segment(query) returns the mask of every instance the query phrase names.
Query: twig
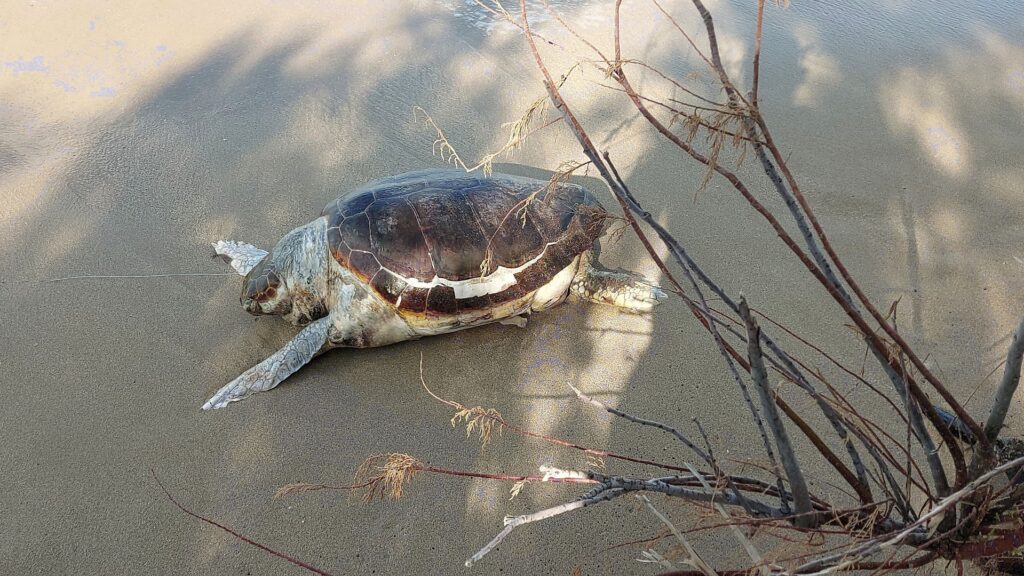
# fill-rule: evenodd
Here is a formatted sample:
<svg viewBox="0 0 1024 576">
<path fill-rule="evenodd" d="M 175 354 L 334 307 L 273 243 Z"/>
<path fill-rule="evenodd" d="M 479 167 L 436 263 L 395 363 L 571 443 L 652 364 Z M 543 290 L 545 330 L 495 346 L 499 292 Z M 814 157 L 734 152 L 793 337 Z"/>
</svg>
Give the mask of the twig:
<svg viewBox="0 0 1024 576">
<path fill-rule="evenodd" d="M 747 498 L 743 494 L 736 486 L 730 477 L 723 472 L 716 459 L 712 445 L 707 433 L 699 419 L 695 417 L 693 421 L 697 427 L 703 441 L 711 462 L 713 472 L 715 472 L 716 482 L 723 481 L 734 493 L 740 500 L 740 504 L 749 515 L 753 516 L 754 513 Z M 686 467 L 690 470 L 706 489 L 710 489 L 702 475 L 696 472 L 693 467 L 686 463 Z M 786 498 L 786 495 L 780 495 L 781 498 Z"/>
<path fill-rule="evenodd" d="M 176 500 L 167 489 L 160 480 L 153 469 L 151 467 L 150 471 L 153 478 L 161 490 L 174 506 L 186 514 L 203 522 L 213 526 L 227 533 L 244 542 L 311 572 L 324 576 L 332 576 L 327 572 L 298 559 L 259 543 L 216 521 L 196 513 L 185 507 Z"/>
<path fill-rule="evenodd" d="M 711 62 L 700 48 L 696 44 L 690 35 L 681 27 L 673 16 L 666 10 L 662 6 L 657 0 L 652 0 L 653 3 L 674 26 L 677 30 L 686 40 L 690 46 L 704 61 L 709 67 L 713 69 L 713 66 Z"/>
<path fill-rule="evenodd" d="M 920 407 L 915 398 L 908 393 L 909 376 L 898 374 L 888 361 L 883 357 L 881 352 L 870 346 L 871 351 L 891 381 L 898 394 L 904 402 L 910 425 L 916 438 L 924 450 L 938 496 L 945 496 L 950 490 L 943 466 L 929 433 L 922 420 Z M 957 468 L 957 478 L 961 477 L 964 473 L 961 463 Z M 958 449 L 959 445 L 949 447 Z M 947 434 L 949 429 L 945 427 Z"/>
<path fill-rule="evenodd" d="M 480 560 L 496 547 L 517 527 L 549 518 L 611 499 L 622 495 L 626 492 L 621 489 L 610 489 L 606 488 L 595 495 L 553 507 L 530 514 L 513 517 L 506 517 L 504 522 L 505 526 L 493 539 L 465 562 L 465 566 L 469 567 Z"/>
<path fill-rule="evenodd" d="M 1013 336 L 1013 340 L 1008 350 L 1003 377 L 996 393 L 992 408 L 984 429 L 985 435 L 993 443 L 1001 431 L 1010 403 L 1017 388 L 1021 377 L 1022 357 L 1024 357 L 1024 321 L 1022 321 Z"/>
<path fill-rule="evenodd" d="M 711 465 L 711 460 L 707 453 L 706 453 L 675 428 L 653 420 L 637 417 L 612 407 L 604 403 L 590 397 L 571 384 L 567 382 L 567 384 L 581 401 L 587 403 L 604 410 L 609 413 L 640 425 L 654 427 L 669 433 L 673 435 L 703 460 Z"/>
<path fill-rule="evenodd" d="M 783 466 L 793 494 L 797 515 L 797 525 L 803 527 L 813 527 L 813 519 L 810 514 L 811 506 L 807 486 L 788 435 L 773 400 L 760 347 L 760 330 L 749 311 L 745 298 L 741 295 L 739 305 L 740 314 L 747 326 L 749 360 L 751 367 L 751 374 L 767 418 L 767 422 L 775 440 Z"/>
<path fill-rule="evenodd" d="M 752 75 L 751 102 L 754 109 L 758 109 L 758 99 L 759 77 L 760 62 L 764 9 L 764 0 L 758 0 L 754 52 L 752 66 Z"/>
<path fill-rule="evenodd" d="M 480 417 L 490 419 L 506 429 L 525 437 L 537 439 L 555 445 L 578 450 L 587 454 L 640 464 L 680 472 L 685 472 L 686 468 L 655 461 L 625 455 L 603 450 L 596 449 L 584 446 L 562 439 L 530 431 L 509 422 L 496 412 L 486 411 L 480 413 Z M 441 397 L 436 394 L 427 386 L 423 374 L 422 354 L 421 353 L 420 368 L 420 378 L 421 384 L 427 393 L 436 400 L 449 406 L 458 411 L 467 409 L 462 404 Z"/>
<path fill-rule="evenodd" d="M 687 564 L 692 566 L 697 569 L 706 576 L 719 576 L 719 574 L 703 560 L 690 543 L 669 519 L 656 509 L 646 496 L 641 494 L 637 496 L 654 515 L 664 524 L 665 524 L 676 538 L 683 546 L 687 554 L 687 558 L 683 561 Z"/>
<path fill-rule="evenodd" d="M 871 493 L 867 490 L 867 485 L 846 466 L 802 418 L 780 396 L 775 395 L 775 402 L 792 422 L 803 432 L 816 448 L 857 493 L 859 499 L 864 503 L 871 502 Z"/>
<path fill-rule="evenodd" d="M 941 519 L 950 508 L 973 493 L 987 481 L 1011 468 L 1024 464 L 1024 456 L 1010 461 L 983 474 L 960 489 L 939 501 L 935 506 L 917 520 L 884 539 L 874 539 L 858 546 L 849 552 L 821 558 L 797 568 L 796 572 L 805 573 L 811 570 L 817 570 L 806 576 L 818 576 L 841 570 L 879 551 L 896 546 L 912 538 L 920 538 L 923 530 L 932 519 Z"/>
<path fill-rule="evenodd" d="M 770 571 L 767 566 L 763 565 L 762 556 L 753 544 L 733 521 L 733 517 L 728 513 L 722 505 L 715 503 L 714 507 L 722 517 L 729 521 L 729 525 L 734 535 L 743 547 L 755 565 L 761 566 L 760 572 L 763 576 L 767 576 Z M 704 477 L 695 470 L 691 469 L 691 473 L 695 475 L 707 491 L 711 491 L 711 487 Z"/>
</svg>

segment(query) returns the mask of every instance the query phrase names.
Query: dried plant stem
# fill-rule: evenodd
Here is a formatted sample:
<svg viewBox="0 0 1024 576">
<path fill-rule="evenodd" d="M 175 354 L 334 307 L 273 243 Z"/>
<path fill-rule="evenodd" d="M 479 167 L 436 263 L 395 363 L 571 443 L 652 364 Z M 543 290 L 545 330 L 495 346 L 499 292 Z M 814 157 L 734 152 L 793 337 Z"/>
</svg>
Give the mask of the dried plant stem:
<svg viewBox="0 0 1024 576">
<path fill-rule="evenodd" d="M 760 347 L 760 330 L 750 313 L 745 298 L 741 296 L 739 304 L 740 314 L 747 326 L 748 350 L 752 378 L 761 401 L 761 406 L 766 415 L 768 427 L 772 432 L 794 499 L 797 515 L 797 525 L 801 527 L 812 527 L 814 519 L 810 514 L 811 506 L 807 486 L 794 450 L 773 399 Z"/>
<path fill-rule="evenodd" d="M 1004 374 L 996 393 L 991 411 L 985 425 L 984 432 L 989 441 L 994 442 L 1001 430 L 1011 401 L 1016 391 L 1021 377 L 1022 359 L 1024 355 L 1024 321 L 1023 319 L 1013 336 L 1004 367 Z"/>
<path fill-rule="evenodd" d="M 663 80 L 672 84 L 674 88 L 679 90 L 701 101 L 715 107 L 713 108 L 702 108 L 706 110 L 729 115 L 739 115 L 739 113 L 729 110 L 728 105 L 705 97 L 688 88 L 684 85 L 668 76 L 658 69 L 643 61 L 630 59 L 625 59 L 621 61 L 621 65 L 635 65 L 646 69 L 657 75 Z"/>
<path fill-rule="evenodd" d="M 796 424 L 816 448 L 857 493 L 859 499 L 864 503 L 872 502 L 872 497 L 866 482 L 862 482 L 860 478 L 849 469 L 821 439 L 805 421 L 779 396 L 775 395 L 774 402 L 781 408 L 788 418 Z"/>
<path fill-rule="evenodd" d="M 668 527 L 671 532 L 682 545 L 687 554 L 684 562 L 689 565 L 697 569 L 706 576 L 719 576 L 717 572 L 712 568 L 703 560 L 690 543 L 669 519 L 653 506 L 649 498 L 642 494 L 637 496 L 654 515 L 664 524 Z"/>
<path fill-rule="evenodd" d="M 559 438 L 530 431 L 507 421 L 499 414 L 495 412 L 486 412 L 482 417 L 491 419 L 505 429 L 525 437 L 537 439 L 558 446 L 578 450 L 587 454 L 604 458 L 609 458 L 679 472 L 686 472 L 686 468 L 665 463 L 587 447 Z M 420 380 L 423 387 L 432 398 L 457 410 L 463 410 L 466 408 L 461 404 L 441 397 L 434 393 L 427 385 L 423 375 L 422 354 L 421 353 L 420 370 Z"/>
<path fill-rule="evenodd" d="M 214 520 L 189 510 L 175 499 L 160 480 L 151 467 L 150 472 L 157 485 L 172 504 L 184 513 L 229 534 L 235 538 L 308 571 L 323 576 L 331 576 L 329 573 L 291 556 L 259 543 L 232 529 Z"/>
<path fill-rule="evenodd" d="M 887 361 L 881 357 L 881 352 L 871 348 L 871 352 L 873 353 L 891 381 L 898 394 L 904 401 L 905 411 L 908 415 L 910 428 L 924 451 L 938 496 L 946 496 L 950 490 L 942 462 L 929 433 L 924 424 L 916 398 L 912 397 L 908 392 L 907 386 L 908 378 L 903 374 L 897 373 Z M 958 470 L 958 477 L 962 474 Z"/>
<path fill-rule="evenodd" d="M 656 478 L 642 480 L 603 475 L 592 471 L 588 476 L 598 481 L 598 486 L 577 500 L 527 515 L 505 518 L 505 528 L 479 551 L 466 561 L 466 566 L 470 566 L 484 557 L 504 540 L 516 527 L 552 517 L 618 497 L 630 492 L 646 491 L 655 492 L 699 502 L 719 502 L 739 506 L 739 502 L 733 495 L 699 491 L 672 484 L 676 477 Z M 753 501 L 755 515 L 767 518 L 782 516 L 782 510 Z"/>
<path fill-rule="evenodd" d="M 708 66 L 714 68 L 711 62 L 689 34 L 681 27 L 673 16 L 656 0 L 651 1 L 673 25 L 676 29 L 685 39 L 689 45 L 704 61 Z"/>
<path fill-rule="evenodd" d="M 446 475 L 487 479 L 501 481 L 524 482 L 543 482 L 577 484 L 596 484 L 595 480 L 586 477 L 582 473 L 576 472 L 558 474 L 547 472 L 541 475 L 513 475 L 484 473 L 449 469 L 431 466 L 424 466 L 418 469 L 424 472 Z"/>
<path fill-rule="evenodd" d="M 847 366 L 818 346 L 804 338 L 797 333 L 771 317 L 761 310 L 755 308 L 751 311 L 782 330 L 788 335 L 809 348 L 827 360 L 834 366 L 861 384 L 865 386 L 892 408 L 895 415 L 905 423 L 909 422 L 907 416 L 902 412 L 902 408 L 895 403 L 892 398 L 863 376 Z"/>
<path fill-rule="evenodd" d="M 762 41 L 763 20 L 764 12 L 764 0 L 758 0 L 756 24 L 754 51 L 752 65 L 752 79 L 751 98 L 752 108 L 756 110 L 758 107 L 758 95 L 760 71 L 760 60 Z"/>
<path fill-rule="evenodd" d="M 721 504 L 715 503 L 714 507 L 723 518 L 727 520 L 732 532 L 753 562 L 755 566 L 759 566 L 761 575 L 766 576 L 770 573 L 770 569 L 766 566 L 760 553 L 733 520 L 734 519 Z M 713 490 L 707 481 L 698 471 L 691 469 L 691 473 L 695 475 L 707 491 Z"/>
<path fill-rule="evenodd" d="M 934 519 L 937 524 L 952 507 L 974 493 L 985 483 L 1005 471 L 1024 464 L 1024 456 L 1011 461 L 988 471 L 940 501 L 919 519 L 884 539 L 874 539 L 859 545 L 846 552 L 817 559 L 813 562 L 801 566 L 795 571 L 812 576 L 823 575 L 841 570 L 884 549 L 891 549 L 912 537 L 919 537 L 921 533 Z"/>
<path fill-rule="evenodd" d="M 570 383 L 567 384 L 580 400 L 606 411 L 611 414 L 642 426 L 647 426 L 656 428 L 667 432 L 675 437 L 698 456 L 707 463 L 712 464 L 710 457 L 683 434 L 676 429 L 660 422 L 643 418 L 637 417 L 612 407 L 604 403 L 594 399 L 584 393 Z"/>
<path fill-rule="evenodd" d="M 469 567 L 480 560 L 496 547 L 517 527 L 542 520 L 612 499 L 625 494 L 624 490 L 606 489 L 593 496 L 566 503 L 530 514 L 513 517 L 506 517 L 504 529 L 487 544 L 465 562 L 465 566 Z"/>
</svg>

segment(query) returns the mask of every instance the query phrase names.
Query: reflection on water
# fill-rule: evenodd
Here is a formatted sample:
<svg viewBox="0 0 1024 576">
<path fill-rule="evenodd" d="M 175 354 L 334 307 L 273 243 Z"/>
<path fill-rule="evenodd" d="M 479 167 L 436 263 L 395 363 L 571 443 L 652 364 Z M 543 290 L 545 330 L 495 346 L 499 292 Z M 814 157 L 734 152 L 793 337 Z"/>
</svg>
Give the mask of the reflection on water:
<svg viewBox="0 0 1024 576">
<path fill-rule="evenodd" d="M 474 0 L 436 0 L 442 5 L 450 9 L 456 18 L 485 31 L 491 31 L 505 21 L 500 15 L 502 9 L 514 16 L 518 14 L 519 8 L 518 0 L 499 2 L 500 7 L 490 0 L 485 0 L 481 3 L 494 9 L 490 11 Z M 527 0 L 526 4 L 530 17 L 531 24 L 549 22 L 552 18 L 546 8 L 544 0 Z M 586 0 L 549 0 L 547 4 L 559 11 L 577 9 L 588 4 L 594 4 Z M 603 23 L 601 19 L 595 16 L 592 20 L 575 21 L 583 25 L 598 25 Z"/>
<path fill-rule="evenodd" d="M 899 134 L 909 133 L 916 139 L 924 156 L 942 171 L 951 176 L 956 176 L 970 169 L 967 143 L 943 77 L 939 74 L 926 76 L 915 70 L 904 68 L 881 91 L 882 108 L 887 114 L 892 132 Z"/>
<path fill-rule="evenodd" d="M 841 80 L 841 74 L 837 62 L 824 48 L 820 39 L 820 33 L 810 23 L 799 23 L 793 27 L 793 35 L 796 40 L 801 52 L 799 64 L 804 76 L 793 92 L 793 101 L 795 105 L 811 107 L 817 105 L 821 92 L 828 88 L 835 88 Z"/>
</svg>

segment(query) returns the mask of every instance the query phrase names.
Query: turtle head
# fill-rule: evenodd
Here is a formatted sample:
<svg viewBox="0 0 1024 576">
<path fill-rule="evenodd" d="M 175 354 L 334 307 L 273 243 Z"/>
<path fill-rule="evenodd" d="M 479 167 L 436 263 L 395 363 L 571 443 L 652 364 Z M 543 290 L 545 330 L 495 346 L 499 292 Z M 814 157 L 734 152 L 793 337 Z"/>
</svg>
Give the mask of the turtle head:
<svg viewBox="0 0 1024 576">
<path fill-rule="evenodd" d="M 252 315 L 283 315 L 290 312 L 292 305 L 287 288 L 276 271 L 272 255 L 268 255 L 249 271 L 245 278 L 240 300 L 244 309 Z"/>
<path fill-rule="evenodd" d="M 329 252 L 326 242 L 326 224 L 321 218 L 312 223 L 298 228 L 285 235 L 268 255 L 258 262 L 246 275 L 240 299 L 245 310 L 254 315 L 278 315 L 295 324 L 304 325 L 328 314 L 326 303 Z"/>
</svg>

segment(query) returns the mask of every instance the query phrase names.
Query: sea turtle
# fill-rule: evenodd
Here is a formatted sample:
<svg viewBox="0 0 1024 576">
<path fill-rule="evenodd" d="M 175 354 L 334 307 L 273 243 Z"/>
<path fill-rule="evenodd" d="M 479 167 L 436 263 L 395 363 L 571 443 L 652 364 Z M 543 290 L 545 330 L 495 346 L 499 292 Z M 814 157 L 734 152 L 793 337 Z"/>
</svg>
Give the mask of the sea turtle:
<svg viewBox="0 0 1024 576">
<path fill-rule="evenodd" d="M 633 312 L 648 312 L 666 293 L 636 274 L 601 268 L 593 254 L 610 216 L 591 193 L 580 186 L 495 174 L 485 177 L 458 170 L 424 170 L 375 181 L 328 204 L 319 217 L 285 235 L 271 253 L 237 241 L 218 241 L 212 245 L 244 279 L 240 300 L 249 313 L 277 315 L 305 328 L 281 349 L 219 390 L 202 408 L 219 408 L 256 392 L 273 388 L 321 352 L 336 347 L 373 347 L 498 322 L 522 324 L 528 314 L 562 303 L 569 292 L 587 300 L 615 305 Z"/>
</svg>

